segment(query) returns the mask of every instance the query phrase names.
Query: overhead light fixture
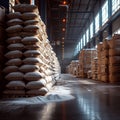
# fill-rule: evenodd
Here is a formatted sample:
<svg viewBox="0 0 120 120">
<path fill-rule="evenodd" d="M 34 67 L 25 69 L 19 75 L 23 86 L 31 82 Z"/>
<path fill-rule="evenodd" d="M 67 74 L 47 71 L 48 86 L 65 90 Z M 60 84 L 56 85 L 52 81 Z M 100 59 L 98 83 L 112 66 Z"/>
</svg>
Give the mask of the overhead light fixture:
<svg viewBox="0 0 120 120">
<path fill-rule="evenodd" d="M 58 39 L 56 42 L 56 45 L 60 45 L 60 41 Z"/>
<path fill-rule="evenodd" d="M 62 37 L 62 41 L 63 40 L 66 38 Z"/>
<path fill-rule="evenodd" d="M 62 28 L 63 33 L 65 30 L 65 28 Z"/>
<path fill-rule="evenodd" d="M 66 19 L 64 18 L 63 17 L 62 22 L 66 22 Z"/>
<path fill-rule="evenodd" d="M 66 5 L 68 3 L 65 1 L 63 1 L 63 5 Z"/>
</svg>

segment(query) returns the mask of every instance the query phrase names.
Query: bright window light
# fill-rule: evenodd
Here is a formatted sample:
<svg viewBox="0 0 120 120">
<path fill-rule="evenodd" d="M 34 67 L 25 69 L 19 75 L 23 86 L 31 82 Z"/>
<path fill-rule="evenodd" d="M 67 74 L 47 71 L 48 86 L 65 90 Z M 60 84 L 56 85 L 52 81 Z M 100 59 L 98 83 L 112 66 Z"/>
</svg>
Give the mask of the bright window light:
<svg viewBox="0 0 120 120">
<path fill-rule="evenodd" d="M 95 33 L 98 32 L 100 26 L 99 25 L 100 20 L 99 19 L 99 13 L 98 13 L 95 18 Z"/>
<path fill-rule="evenodd" d="M 112 0 L 112 14 L 114 14 L 120 7 L 120 0 Z"/>
<path fill-rule="evenodd" d="M 104 4 L 102 8 L 102 26 L 108 19 L 108 0 L 107 0 Z"/>
<path fill-rule="evenodd" d="M 94 37 L 93 36 L 93 21 L 90 25 L 90 38 Z"/>
<path fill-rule="evenodd" d="M 87 29 L 86 34 L 86 40 L 88 44 L 89 41 L 89 29 Z"/>
</svg>

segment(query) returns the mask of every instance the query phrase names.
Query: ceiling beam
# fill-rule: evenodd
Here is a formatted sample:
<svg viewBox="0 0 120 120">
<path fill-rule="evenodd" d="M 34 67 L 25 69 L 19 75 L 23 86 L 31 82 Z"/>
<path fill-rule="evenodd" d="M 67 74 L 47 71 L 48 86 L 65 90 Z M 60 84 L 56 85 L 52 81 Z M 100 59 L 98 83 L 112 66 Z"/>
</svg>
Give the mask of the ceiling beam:
<svg viewBox="0 0 120 120">
<path fill-rule="evenodd" d="M 79 28 L 80 27 L 85 27 L 82 25 L 68 25 L 68 27 L 75 27 Z"/>
<path fill-rule="evenodd" d="M 81 11 L 73 10 L 69 10 L 68 13 L 93 13 L 93 11 Z"/>
</svg>

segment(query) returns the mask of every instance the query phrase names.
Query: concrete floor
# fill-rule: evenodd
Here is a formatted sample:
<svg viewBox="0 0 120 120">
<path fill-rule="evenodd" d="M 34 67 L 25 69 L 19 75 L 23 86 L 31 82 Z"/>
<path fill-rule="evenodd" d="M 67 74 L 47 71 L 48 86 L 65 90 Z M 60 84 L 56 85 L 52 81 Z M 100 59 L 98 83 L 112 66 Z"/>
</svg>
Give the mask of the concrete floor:
<svg viewBox="0 0 120 120">
<path fill-rule="evenodd" d="M 120 120 L 120 85 L 116 85 L 103 83 L 102 82 L 85 79 L 82 79 L 76 78 L 68 74 L 64 74 L 61 76 L 61 80 L 58 81 L 56 86 L 44 97 L 38 99 L 38 97 L 30 98 L 26 99 L 27 102 L 25 102 L 25 98 L 17 99 L 4 99 L 0 101 L 0 120 Z M 20 102 L 23 101 L 24 99 L 24 102 Z"/>
</svg>

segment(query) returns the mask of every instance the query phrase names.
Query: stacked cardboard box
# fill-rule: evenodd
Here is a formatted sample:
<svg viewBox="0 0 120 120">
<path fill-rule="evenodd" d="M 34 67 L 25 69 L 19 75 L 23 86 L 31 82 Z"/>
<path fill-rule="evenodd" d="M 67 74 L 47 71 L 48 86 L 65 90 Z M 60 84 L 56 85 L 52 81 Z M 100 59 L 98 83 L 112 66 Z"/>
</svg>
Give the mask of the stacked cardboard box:
<svg viewBox="0 0 120 120">
<path fill-rule="evenodd" d="M 84 49 L 80 52 L 79 57 L 80 71 L 80 77 L 85 78 L 87 78 L 87 73 L 90 69 L 91 71 L 91 63 L 94 58 L 97 54 L 96 53 L 96 49 Z"/>
<path fill-rule="evenodd" d="M 97 77 L 98 73 L 98 58 L 97 57 L 93 59 L 91 69 L 92 74 L 92 78 L 93 80 L 97 80 L 98 76 Z"/>
<path fill-rule="evenodd" d="M 120 35 L 117 34 L 113 36 L 109 43 L 110 47 L 109 52 L 109 81 L 110 83 L 114 83 L 118 82 L 119 84 L 120 80 Z"/>
<path fill-rule="evenodd" d="M 106 82 L 110 81 L 109 80 L 109 47 L 108 40 L 104 40 L 102 45 L 101 58 L 101 81 Z"/>
</svg>

